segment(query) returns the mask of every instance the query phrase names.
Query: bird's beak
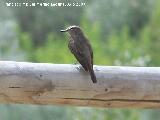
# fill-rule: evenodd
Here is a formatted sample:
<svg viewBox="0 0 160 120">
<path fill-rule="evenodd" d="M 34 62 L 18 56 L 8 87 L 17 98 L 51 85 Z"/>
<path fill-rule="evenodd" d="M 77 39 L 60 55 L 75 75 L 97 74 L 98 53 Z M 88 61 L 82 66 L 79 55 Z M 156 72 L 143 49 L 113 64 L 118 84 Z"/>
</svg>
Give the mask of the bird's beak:
<svg viewBox="0 0 160 120">
<path fill-rule="evenodd" d="M 67 32 L 69 30 L 67 29 L 63 30 L 59 30 L 62 32 Z"/>
</svg>

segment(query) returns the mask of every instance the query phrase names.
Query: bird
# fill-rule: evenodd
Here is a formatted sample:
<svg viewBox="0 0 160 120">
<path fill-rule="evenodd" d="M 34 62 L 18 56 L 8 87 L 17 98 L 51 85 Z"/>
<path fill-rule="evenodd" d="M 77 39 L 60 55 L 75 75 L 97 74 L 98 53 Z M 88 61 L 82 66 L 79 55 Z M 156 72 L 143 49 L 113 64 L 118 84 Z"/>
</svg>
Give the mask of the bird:
<svg viewBox="0 0 160 120">
<path fill-rule="evenodd" d="M 71 52 L 82 66 L 87 73 L 88 71 L 91 77 L 91 81 L 92 79 L 93 83 L 97 83 L 96 75 L 95 74 L 93 68 L 93 51 L 91 45 L 89 41 L 85 36 L 82 30 L 79 26 L 73 25 L 68 27 L 64 30 L 61 30 L 61 32 L 68 32 L 70 36 L 69 40 L 68 47 L 69 48 Z"/>
</svg>

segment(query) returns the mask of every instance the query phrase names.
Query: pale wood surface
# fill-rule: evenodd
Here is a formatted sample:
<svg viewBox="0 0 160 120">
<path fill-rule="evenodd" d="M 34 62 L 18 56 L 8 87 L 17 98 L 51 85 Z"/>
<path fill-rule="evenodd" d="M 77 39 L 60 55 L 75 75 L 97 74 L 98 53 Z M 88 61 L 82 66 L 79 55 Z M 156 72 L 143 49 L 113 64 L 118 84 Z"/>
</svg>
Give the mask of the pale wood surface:
<svg viewBox="0 0 160 120">
<path fill-rule="evenodd" d="M 78 69 L 78 65 L 60 64 L 34 63 L 21 62 L 7 61 L 0 61 L 0 103 L 11 103 L 38 104 L 42 104 L 46 105 L 50 104 L 67 105 L 87 106 L 98 107 L 108 107 L 125 108 L 123 107 L 132 108 L 160 108 L 160 67 L 131 67 L 109 66 L 93 66 L 97 77 L 98 84 L 93 84 L 88 73 L 84 72 L 83 69 Z"/>
</svg>

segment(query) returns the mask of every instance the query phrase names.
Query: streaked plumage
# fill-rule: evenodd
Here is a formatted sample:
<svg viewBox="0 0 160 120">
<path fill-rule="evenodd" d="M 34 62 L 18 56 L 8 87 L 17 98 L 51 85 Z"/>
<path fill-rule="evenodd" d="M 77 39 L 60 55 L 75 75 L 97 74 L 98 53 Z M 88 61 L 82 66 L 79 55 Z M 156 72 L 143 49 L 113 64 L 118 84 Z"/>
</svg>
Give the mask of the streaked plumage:
<svg viewBox="0 0 160 120">
<path fill-rule="evenodd" d="M 90 73 L 91 78 L 94 84 L 95 83 L 97 82 L 95 74 L 93 68 L 93 53 L 92 48 L 88 40 L 84 35 L 80 27 L 78 26 L 71 26 L 69 27 L 65 30 L 61 30 L 61 32 L 69 32 L 70 35 L 70 39 L 68 45 L 69 48 L 72 53 L 76 58 L 85 70 L 86 71 Z"/>
</svg>

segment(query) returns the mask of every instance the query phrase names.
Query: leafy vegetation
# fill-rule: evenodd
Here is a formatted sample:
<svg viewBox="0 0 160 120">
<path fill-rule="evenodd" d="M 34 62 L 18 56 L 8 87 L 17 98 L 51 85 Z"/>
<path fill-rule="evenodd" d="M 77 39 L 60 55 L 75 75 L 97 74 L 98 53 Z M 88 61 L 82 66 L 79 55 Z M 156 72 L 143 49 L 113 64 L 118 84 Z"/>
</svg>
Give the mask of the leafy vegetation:
<svg viewBox="0 0 160 120">
<path fill-rule="evenodd" d="M 68 42 L 68 35 L 60 33 L 60 30 L 71 24 L 76 24 L 80 26 L 91 43 L 94 51 L 94 64 L 103 65 L 112 65 L 135 66 L 160 66 L 160 36 L 160 0 L 134 0 L 136 1 L 121 0 L 117 1 L 113 0 L 103 0 L 99 1 L 95 0 L 89 0 L 86 7 L 75 8 L 30 8 L 32 9 L 24 8 L 0 8 L 0 14 L 5 17 L 0 17 L 0 55 L 1 59 L 9 60 L 24 60 L 34 62 L 65 63 L 72 64 L 76 61 L 67 46 Z M 151 110 L 123 109 L 106 109 L 94 108 L 72 107 L 41 106 L 18 105 L 0 105 L 0 115 L 3 120 L 11 119 L 16 120 L 24 119 L 23 115 L 28 119 L 40 120 L 45 119 L 62 119 L 85 120 L 147 120 L 152 119 L 157 120 L 160 116 L 159 111 Z M 14 23 L 15 31 L 11 23 Z M 6 14 L 3 13 L 2 11 L 6 11 Z"/>
</svg>

